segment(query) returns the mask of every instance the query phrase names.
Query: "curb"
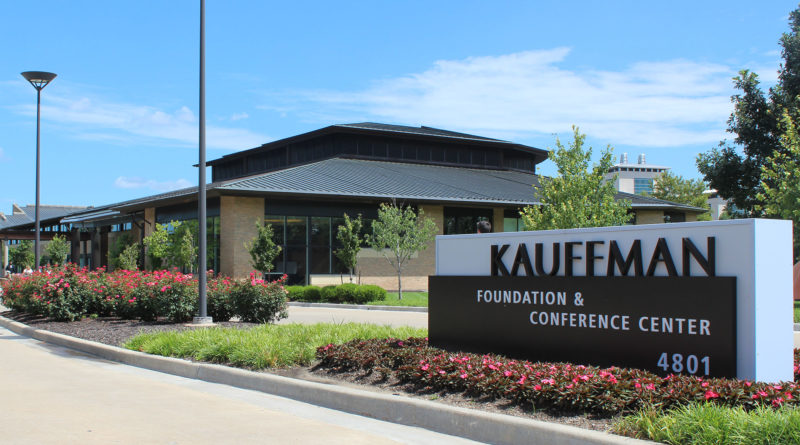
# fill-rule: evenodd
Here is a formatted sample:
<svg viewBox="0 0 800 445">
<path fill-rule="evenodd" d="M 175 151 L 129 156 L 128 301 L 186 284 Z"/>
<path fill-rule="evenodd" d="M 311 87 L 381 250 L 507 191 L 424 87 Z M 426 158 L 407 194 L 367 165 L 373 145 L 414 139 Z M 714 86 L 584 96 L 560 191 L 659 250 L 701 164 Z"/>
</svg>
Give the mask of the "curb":
<svg viewBox="0 0 800 445">
<path fill-rule="evenodd" d="M 399 312 L 421 312 L 428 313 L 428 307 L 399 306 L 364 305 L 329 303 L 292 302 L 288 302 L 288 306 L 301 307 L 324 308 L 351 309 L 366 310 L 396 311 Z"/>
<path fill-rule="evenodd" d="M 576 427 L 461 408 L 398 396 L 392 396 L 240 369 L 142 353 L 34 328 L 0 316 L 0 326 L 22 335 L 97 356 L 101 358 L 177 376 L 233 386 L 239 388 L 259 391 L 327 408 L 399 424 L 418 427 L 445 434 L 493 444 L 516 444 L 523 443 L 564 445 L 593 444 L 624 444 L 631 445 L 654 443 Z"/>
</svg>

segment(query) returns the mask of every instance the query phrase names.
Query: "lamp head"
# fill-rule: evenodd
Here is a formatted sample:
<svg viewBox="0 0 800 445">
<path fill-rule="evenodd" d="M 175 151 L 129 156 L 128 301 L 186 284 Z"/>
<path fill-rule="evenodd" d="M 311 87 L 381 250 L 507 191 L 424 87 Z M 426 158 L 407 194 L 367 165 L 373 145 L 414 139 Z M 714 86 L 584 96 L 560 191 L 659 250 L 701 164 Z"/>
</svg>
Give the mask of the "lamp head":
<svg viewBox="0 0 800 445">
<path fill-rule="evenodd" d="M 21 72 L 21 75 L 33 85 L 37 90 L 41 90 L 43 88 L 51 81 L 56 77 L 56 74 L 47 72 L 33 71 Z"/>
</svg>

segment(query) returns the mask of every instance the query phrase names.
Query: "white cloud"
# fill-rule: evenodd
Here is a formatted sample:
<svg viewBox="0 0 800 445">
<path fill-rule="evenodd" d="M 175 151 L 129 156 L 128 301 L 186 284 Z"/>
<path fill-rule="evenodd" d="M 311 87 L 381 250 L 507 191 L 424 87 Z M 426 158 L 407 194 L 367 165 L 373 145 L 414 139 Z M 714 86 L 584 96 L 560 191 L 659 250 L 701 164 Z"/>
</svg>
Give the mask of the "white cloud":
<svg viewBox="0 0 800 445">
<path fill-rule="evenodd" d="M 52 95 L 48 99 L 48 105 L 42 106 L 42 115 L 45 119 L 66 124 L 66 128 L 77 137 L 86 139 L 101 140 L 126 144 L 173 145 L 196 147 L 198 143 L 198 119 L 188 107 L 183 106 L 173 111 L 165 111 L 152 106 L 123 103 L 113 103 L 86 97 L 75 98 Z M 207 147 L 230 150 L 240 150 L 255 147 L 272 139 L 246 129 L 206 125 Z M 18 109 L 27 114 L 35 114 L 35 106 L 25 105 Z"/>
<path fill-rule="evenodd" d="M 723 65 L 682 60 L 637 63 L 617 71 L 565 69 L 561 67 L 569 54 L 570 48 L 556 48 L 548 50 L 529 51 L 505 55 L 438 61 L 427 71 L 380 81 L 361 91 L 303 91 L 291 97 L 302 102 L 286 105 L 295 110 L 314 110 L 310 116 L 331 121 L 372 120 L 436 126 L 488 135 L 538 136 L 567 131 L 575 123 L 588 135 L 607 139 L 613 143 L 655 147 L 717 142 L 725 136 L 725 123 L 731 111 L 732 77 L 736 71 Z"/>
<path fill-rule="evenodd" d="M 129 177 L 119 176 L 114 183 L 115 187 L 126 189 L 147 189 L 162 192 L 170 191 L 189 187 L 193 185 L 190 181 L 184 179 L 180 179 L 173 181 L 158 181 L 151 179 L 146 179 L 138 177 Z"/>
<path fill-rule="evenodd" d="M 230 120 L 235 121 L 249 118 L 249 115 L 245 112 L 241 112 L 243 113 L 234 113 L 230 118 Z"/>
</svg>

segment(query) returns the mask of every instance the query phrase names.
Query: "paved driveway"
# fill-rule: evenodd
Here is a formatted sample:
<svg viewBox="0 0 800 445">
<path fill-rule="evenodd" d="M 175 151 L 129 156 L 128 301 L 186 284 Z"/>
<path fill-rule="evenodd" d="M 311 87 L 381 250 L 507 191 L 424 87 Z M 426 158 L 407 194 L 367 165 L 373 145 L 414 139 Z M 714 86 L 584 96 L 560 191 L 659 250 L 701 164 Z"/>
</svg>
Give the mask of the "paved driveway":
<svg viewBox="0 0 800 445">
<path fill-rule="evenodd" d="M 417 428 L 402 426 L 343 413 L 261 393 L 169 375 L 106 361 L 68 349 L 43 343 L 0 328 L 0 444 L 237 444 L 258 443 L 371 444 L 428 443 L 455 444 L 471 442 Z"/>
</svg>

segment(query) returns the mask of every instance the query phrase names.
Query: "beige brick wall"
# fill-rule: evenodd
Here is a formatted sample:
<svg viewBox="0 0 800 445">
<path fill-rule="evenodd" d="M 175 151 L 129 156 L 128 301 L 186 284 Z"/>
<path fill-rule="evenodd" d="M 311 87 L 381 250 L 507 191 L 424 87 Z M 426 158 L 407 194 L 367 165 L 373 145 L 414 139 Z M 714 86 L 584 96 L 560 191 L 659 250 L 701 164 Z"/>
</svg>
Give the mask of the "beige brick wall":
<svg viewBox="0 0 800 445">
<path fill-rule="evenodd" d="M 362 284 L 376 284 L 388 290 L 397 290 L 397 284 L 396 271 L 381 254 L 369 248 L 361 250 L 358 256 L 358 264 Z M 427 276 L 435 274 L 435 240 L 431 240 L 427 247 L 409 260 L 404 267 L 402 283 L 404 289 L 411 290 L 427 290 Z M 423 205 L 419 207 L 424 213 L 425 217 L 433 219 L 438 229 L 437 234 L 443 234 L 444 221 L 443 214 L 443 206 Z"/>
<path fill-rule="evenodd" d="M 493 223 L 492 232 L 504 232 L 504 208 L 493 208 Z"/>
<path fill-rule="evenodd" d="M 664 214 L 662 210 L 636 210 L 636 225 L 651 224 L 664 223 Z"/>
<path fill-rule="evenodd" d="M 249 254 L 244 244 L 251 242 L 257 234 L 256 223 L 264 220 L 265 199 L 258 197 L 247 197 L 221 196 L 220 201 L 220 268 L 223 275 L 238 278 L 243 278 L 248 276 L 252 269 Z"/>
</svg>

